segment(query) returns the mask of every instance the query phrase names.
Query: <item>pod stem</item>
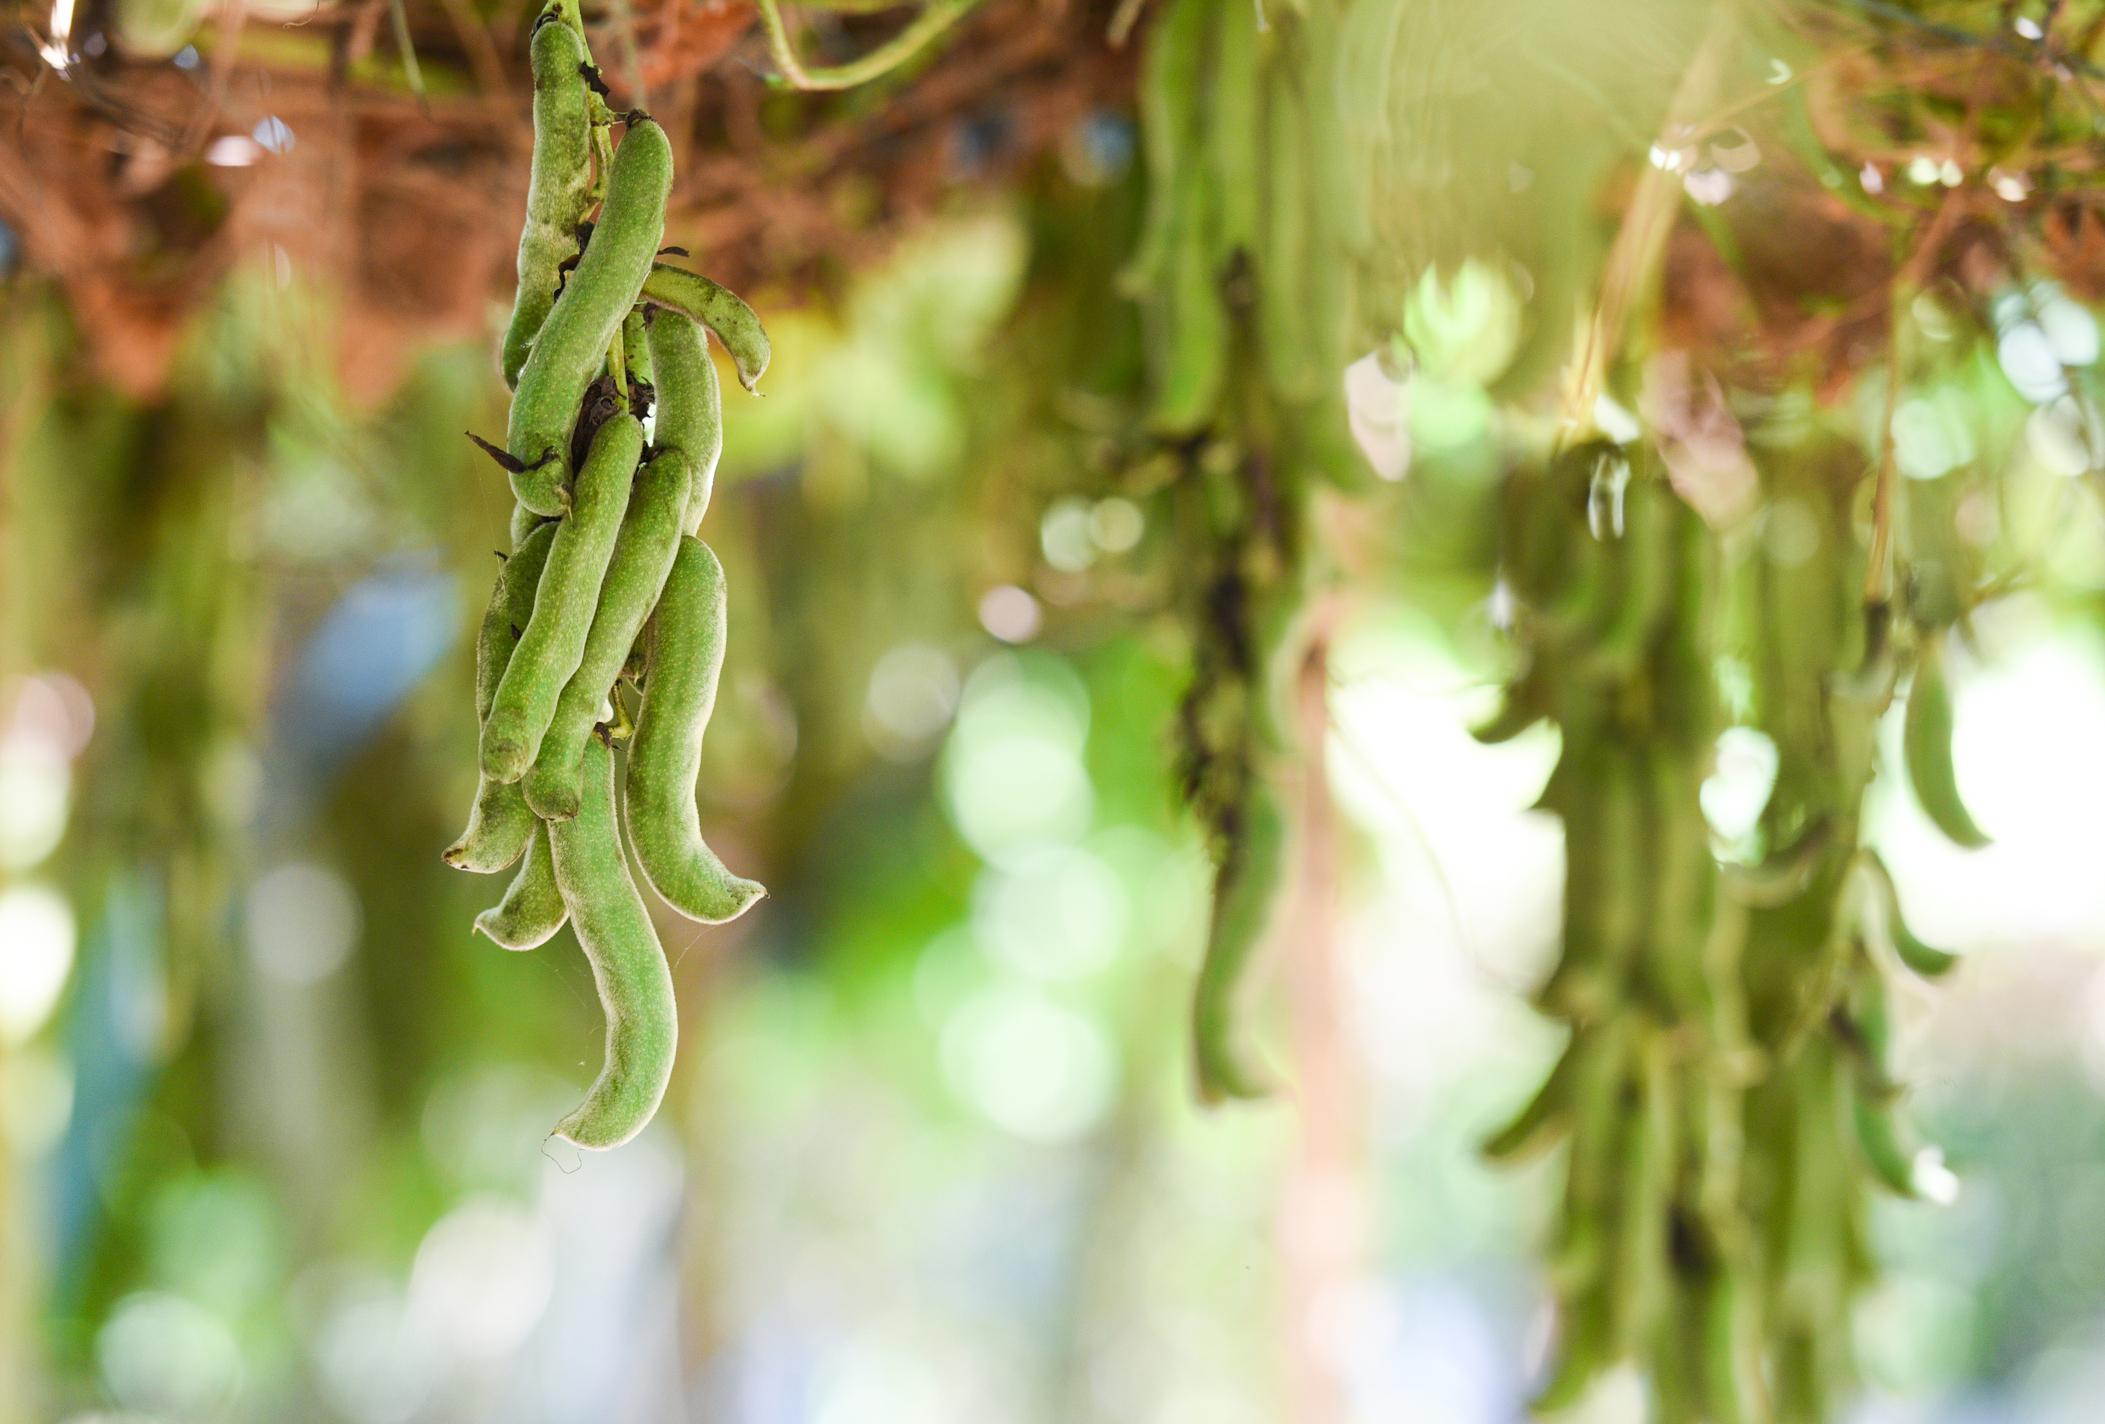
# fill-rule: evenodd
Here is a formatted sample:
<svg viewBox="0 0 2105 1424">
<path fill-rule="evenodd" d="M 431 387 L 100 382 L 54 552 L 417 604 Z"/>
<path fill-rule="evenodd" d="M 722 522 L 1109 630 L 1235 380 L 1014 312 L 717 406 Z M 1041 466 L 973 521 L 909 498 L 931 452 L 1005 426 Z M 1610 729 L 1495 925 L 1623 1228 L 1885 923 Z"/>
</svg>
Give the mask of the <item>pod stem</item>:
<svg viewBox="0 0 2105 1424">
<path fill-rule="evenodd" d="M 429 100 L 407 20 L 404 0 L 389 0 L 389 15 L 392 32 L 407 82 L 416 99 L 420 111 L 426 118 L 430 116 Z"/>
<path fill-rule="evenodd" d="M 796 88 L 811 91 L 840 90 L 867 83 L 906 63 L 972 9 L 978 0 L 931 0 L 914 20 L 887 41 L 854 60 L 836 66 L 808 67 L 799 58 L 777 0 L 757 0 L 757 7 L 772 56 L 785 81 Z"/>
</svg>

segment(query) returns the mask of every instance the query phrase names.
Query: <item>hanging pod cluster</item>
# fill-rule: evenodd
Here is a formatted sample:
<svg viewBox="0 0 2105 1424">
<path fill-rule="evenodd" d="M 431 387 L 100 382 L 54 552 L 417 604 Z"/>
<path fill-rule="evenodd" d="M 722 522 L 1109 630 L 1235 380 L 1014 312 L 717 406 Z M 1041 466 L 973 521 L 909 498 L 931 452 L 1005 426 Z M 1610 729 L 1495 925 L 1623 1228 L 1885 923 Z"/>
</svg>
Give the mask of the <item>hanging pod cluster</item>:
<svg viewBox="0 0 2105 1424">
<path fill-rule="evenodd" d="M 1740 1196 L 1758 1274 L 1765 1417 L 1796 1421 L 1823 1419 L 1853 1376 L 1847 1332 L 1835 1328 L 1874 1273 L 1865 1217 L 1873 1190 L 1915 1196 L 1937 1182 L 1934 1159 L 1912 1149 L 1889 1062 L 1888 999 L 1894 985 L 1908 975 L 1935 977 L 1955 962 L 1908 930 L 1891 876 L 1862 835 L 1863 801 L 1877 770 L 1877 730 L 1906 662 L 1916 666 L 1904 720 L 1902 769 L 1933 820 L 1961 845 L 1984 844 L 1959 798 L 1952 774 L 1949 705 L 1939 654 L 1945 617 L 1910 598 L 1896 628 L 1883 601 L 1864 604 L 1863 552 L 1849 533 L 1861 456 L 1847 446 L 1820 451 L 1765 476 L 1765 507 L 1818 539 L 1809 558 L 1785 541 L 1758 540 L 1740 567 L 1743 657 L 1755 670 L 1749 716 L 1777 749 L 1776 781 L 1757 825 L 1758 858 L 1730 873 L 1722 934 L 1734 947 L 1744 1018 L 1738 1025 L 1752 1071 L 1745 1089 Z"/>
<path fill-rule="evenodd" d="M 1237 991 L 1272 922 L 1286 867 L 1288 817 L 1276 773 L 1291 738 L 1282 713 L 1293 616 L 1300 602 L 1295 562 L 1299 540 L 1290 509 L 1267 461 L 1222 441 L 1188 451 L 1181 481 L 1179 539 L 1202 576 L 1192 598 L 1193 672 L 1179 708 L 1177 733 L 1179 788 L 1202 829 L 1214 871 L 1207 940 L 1193 995 L 1193 1046 L 1196 1087 L 1203 1101 L 1262 1096 L 1269 1086 L 1239 1037 Z"/>
<path fill-rule="evenodd" d="M 481 776 L 465 832 L 443 855 L 451 866 L 484 874 L 521 866 L 499 904 L 479 915 L 474 927 L 508 949 L 534 949 L 568 922 L 590 962 L 606 1020 L 605 1065 L 583 1101 L 555 1130 L 584 1148 L 611 1148 L 636 1135 L 654 1114 L 670 1076 L 678 1028 L 669 968 L 629 862 L 671 908 L 700 923 L 726 923 L 764 896 L 762 886 L 732 874 L 702 839 L 696 797 L 701 750 L 723 660 L 727 618 L 723 568 L 697 533 L 708 506 L 721 447 L 721 393 L 702 327 L 722 340 L 748 390 L 767 366 L 769 343 L 749 306 L 709 280 L 658 261 L 673 173 L 669 138 L 647 114 L 608 112 L 572 0 L 557 0 L 541 12 L 531 34 L 535 152 L 518 259 L 519 286 L 500 361 L 513 398 L 505 445 L 476 440 L 508 473 L 515 498 L 511 543 L 479 632 L 476 671 Z"/>
<path fill-rule="evenodd" d="M 1752 536 L 1728 549 L 1676 495 L 1651 453 L 1595 441 L 1511 480 L 1500 543 L 1524 664 L 1481 738 L 1499 741 L 1546 717 L 1559 727 L 1564 745 L 1541 802 L 1564 823 L 1567 856 L 1562 955 L 1537 1000 L 1572 1036 L 1541 1090 L 1487 1147 L 1494 1159 L 1515 1160 L 1568 1143 L 1563 1200 L 1547 1269 L 1559 1312 L 1557 1359 L 1541 1407 L 1569 1405 L 1611 1364 L 1634 1361 L 1646 1374 L 1660 1421 L 1820 1421 L 1849 1379 L 1848 1305 L 1871 1273 L 1862 1220 L 1872 1188 L 1913 1192 L 1919 1173 L 1895 1116 L 1899 1093 L 1887 1071 L 1885 995 L 1895 972 L 1938 973 L 1951 962 L 1906 931 L 1885 867 L 1861 840 L 1861 801 L 1875 769 L 1875 728 L 1892 695 L 1895 663 L 1881 616 L 1865 617 L 1846 462 L 1768 480 L 1766 507 L 1820 532 L 1815 553 Z M 1716 667 L 1728 652 L 1752 669 L 1751 723 L 1775 744 L 1779 764 L 1750 862 L 1721 866 L 1700 798 L 1721 726 Z"/>
<path fill-rule="evenodd" d="M 1262 25 L 1255 4 L 1165 0 L 1151 20 L 1139 94 L 1149 198 L 1136 248 L 1119 280 L 1140 305 L 1151 360 L 1144 428 L 1175 469 L 1178 568 L 1192 574 L 1186 623 L 1193 631 L 1193 677 L 1179 710 L 1180 786 L 1203 831 L 1214 867 L 1212 915 L 1193 1002 L 1195 1078 L 1202 1100 L 1259 1096 L 1267 1084 L 1237 1036 L 1238 989 L 1270 925 L 1285 871 L 1289 823 L 1277 774 L 1292 739 L 1279 714 L 1307 583 L 1302 534 L 1311 487 L 1353 465 L 1336 372 L 1343 368 L 1349 323 L 1347 271 L 1334 256 L 1353 247 L 1353 215 L 1363 211 L 1334 94 L 1342 8 L 1327 1 L 1283 8 Z M 1365 0 L 1364 8 L 1388 8 L 1394 0 Z"/>
</svg>

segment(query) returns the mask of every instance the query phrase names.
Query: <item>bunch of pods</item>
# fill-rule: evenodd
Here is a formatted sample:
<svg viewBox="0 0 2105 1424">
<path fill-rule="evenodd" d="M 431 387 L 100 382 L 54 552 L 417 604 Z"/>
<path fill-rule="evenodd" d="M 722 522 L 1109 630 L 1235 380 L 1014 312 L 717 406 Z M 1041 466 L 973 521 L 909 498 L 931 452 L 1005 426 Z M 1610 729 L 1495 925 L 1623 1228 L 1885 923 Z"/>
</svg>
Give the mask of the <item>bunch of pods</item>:
<svg viewBox="0 0 2105 1424">
<path fill-rule="evenodd" d="M 477 917 L 475 928 L 508 949 L 534 949 L 570 922 L 589 961 L 606 1018 L 605 1064 L 583 1101 L 554 1131 L 583 1148 L 606 1149 L 631 1139 L 656 1113 L 674 1061 L 678 1025 L 669 968 L 623 846 L 622 822 L 636 867 L 666 905 L 703 924 L 731 921 L 764 895 L 761 885 L 731 873 L 702 839 L 696 796 L 701 751 L 724 656 L 727 610 L 722 566 L 696 533 L 708 507 L 721 445 L 720 387 L 702 328 L 721 339 L 748 390 L 766 368 L 770 346 L 751 308 L 714 282 L 659 261 L 673 156 L 666 133 L 645 113 L 610 113 L 572 0 L 551 0 L 532 28 L 534 159 L 518 259 L 518 292 L 500 358 L 513 398 L 505 445 L 476 440 L 506 469 L 516 501 L 507 555 L 481 626 L 475 669 L 481 776 L 466 831 L 443 855 L 453 867 L 490 874 L 524 861 L 499 904 Z"/>
<path fill-rule="evenodd" d="M 1151 360 L 1145 429 L 1175 466 L 1179 567 L 1194 575 L 1187 591 L 1194 674 L 1179 711 L 1181 788 L 1204 833 L 1214 868 L 1212 917 L 1193 1001 L 1195 1078 L 1202 1100 L 1260 1096 L 1266 1080 L 1238 1039 L 1235 996 L 1271 925 L 1285 868 L 1289 827 L 1279 776 L 1291 740 L 1280 716 L 1308 582 L 1303 531 L 1313 488 L 1352 463 L 1336 379 L 1347 343 L 1349 282 L 1334 255 L 1350 249 L 1360 203 L 1347 166 L 1352 147 L 1331 94 L 1344 8 L 1327 0 L 1281 8 L 1265 25 L 1253 4 L 1166 0 L 1151 21 L 1141 83 L 1142 135 L 1150 187 L 1137 247 L 1120 280 L 1140 303 Z"/>
<path fill-rule="evenodd" d="M 1549 1265 L 1560 1322 L 1557 1362 L 1540 1405 L 1568 1405 L 1613 1363 L 1641 1365 L 1663 1421 L 1819 1421 L 1849 1377 L 1848 1303 L 1871 1274 L 1863 1221 L 1871 1186 L 1912 1194 L 1923 1174 L 1894 1114 L 1899 1094 L 1887 1070 L 1886 993 L 1895 973 L 1939 974 L 1952 962 L 1907 931 L 1886 869 L 1861 838 L 1861 804 L 1875 767 L 1875 728 L 1893 696 L 1904 641 L 1920 651 L 1908 716 L 1908 767 L 1919 797 L 1948 832 L 1971 827 L 1950 786 L 1948 710 L 1935 658 L 1936 635 L 1890 634 L 1884 609 L 1865 606 L 1850 509 L 1862 467 L 1851 451 L 1767 478 L 1765 510 L 1818 533 L 1818 550 L 1755 536 L 1738 560 L 1673 490 L 1650 452 L 1591 442 L 1513 478 L 1501 556 L 1526 662 L 1482 738 L 1499 741 L 1546 717 L 1560 726 L 1564 748 L 1542 800 L 1564 823 L 1567 852 L 1562 955 L 1537 1000 L 1572 1036 L 1540 1092 L 1488 1146 L 1492 1157 L 1511 1161 L 1568 1141 L 1564 1198 Z M 1722 652 L 1740 652 L 1755 671 L 1749 721 L 1777 747 L 1777 776 L 1756 830 L 1762 853 L 1746 863 L 1720 864 L 1700 798 L 1721 724 L 1716 667 Z"/>
</svg>

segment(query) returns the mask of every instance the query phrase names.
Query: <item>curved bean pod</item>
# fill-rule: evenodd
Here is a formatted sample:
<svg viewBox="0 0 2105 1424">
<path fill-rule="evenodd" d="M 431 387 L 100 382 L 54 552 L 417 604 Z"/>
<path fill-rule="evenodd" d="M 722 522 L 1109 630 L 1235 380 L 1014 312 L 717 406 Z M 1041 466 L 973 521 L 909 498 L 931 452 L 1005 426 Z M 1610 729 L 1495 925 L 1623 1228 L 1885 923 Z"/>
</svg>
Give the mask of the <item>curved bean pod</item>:
<svg viewBox="0 0 2105 1424">
<path fill-rule="evenodd" d="M 646 634 L 647 657 L 644 695 L 630 746 L 625 809 L 630 839 L 645 878 L 667 904 L 689 918 L 711 924 L 733 920 L 766 894 L 762 885 L 731 873 L 703 841 L 695 795 L 705 730 L 715 701 L 724 651 L 727 611 L 723 572 L 713 552 L 700 539 L 681 538 L 677 556 Z"/>
<path fill-rule="evenodd" d="M 1502 691 L 1499 705 L 1486 719 L 1468 728 L 1471 738 L 1483 745 L 1499 745 L 1511 741 L 1539 723 L 1548 715 L 1541 689 L 1525 676 L 1514 681 Z"/>
<path fill-rule="evenodd" d="M 1885 940 L 1896 958 L 1910 971 L 1927 978 L 1942 976 L 1956 966 L 1959 956 L 1922 940 L 1908 925 L 1902 912 L 1896 884 L 1882 858 L 1874 851 L 1867 849 L 1859 853 L 1858 868 L 1877 906 L 1877 915 Z"/>
<path fill-rule="evenodd" d="M 536 591 L 553 542 L 555 526 L 545 525 L 530 531 L 502 567 L 486 610 L 477 644 L 476 703 L 479 718 L 486 718 L 534 606 Z M 466 830 L 441 856 L 451 866 L 480 873 L 495 873 L 514 862 L 526 846 L 534 821 L 516 787 L 482 776 Z"/>
<path fill-rule="evenodd" d="M 1233 997 L 1251 959 L 1261 946 L 1276 905 L 1284 868 L 1286 819 L 1271 788 L 1254 779 L 1243 804 L 1241 831 L 1229 844 L 1217 868 L 1207 946 L 1193 995 L 1194 1048 L 1198 1092 L 1203 1101 L 1261 1096 L 1266 1090 L 1260 1075 L 1248 1066 L 1240 1046 L 1232 1040 L 1235 1024 Z"/>
<path fill-rule="evenodd" d="M 706 277 L 668 264 L 656 263 L 643 284 L 642 299 L 648 304 L 675 312 L 710 328 L 732 356 L 741 385 L 748 391 L 755 390 L 771 359 L 771 344 L 756 313 L 740 296 Z"/>
<path fill-rule="evenodd" d="M 1321 208 L 1316 175 L 1304 156 L 1313 151 L 1315 125 L 1300 83 L 1275 67 L 1265 117 L 1264 143 L 1274 158 L 1267 165 L 1268 186 L 1263 199 L 1256 266 L 1270 284 L 1260 304 L 1260 355 L 1274 388 L 1301 398 L 1314 390 L 1318 377 L 1311 358 L 1315 346 L 1313 312 L 1307 289 L 1309 273 L 1324 262 L 1323 239 L 1313 219 Z M 1272 290 L 1291 280 L 1297 290 Z"/>
<path fill-rule="evenodd" d="M 526 802 L 543 820 L 567 820 L 579 812 L 582 756 L 634 642 L 658 601 L 677 552 L 690 482 L 686 457 L 677 450 L 666 450 L 653 459 L 637 477 L 603 580 L 581 660 L 562 691 L 534 762 L 522 781 Z"/>
<path fill-rule="evenodd" d="M 583 754 L 583 802 L 578 817 L 547 827 L 556 879 L 580 944 L 590 964 L 606 1020 L 604 1066 L 579 1106 L 557 1124 L 554 1133 L 586 1149 L 603 1150 L 617 1146 L 638 1134 L 655 1113 L 669 1081 L 677 1044 L 678 1024 L 671 976 L 649 914 L 628 870 L 615 823 L 613 758 L 606 744 L 594 736 Z"/>
<path fill-rule="evenodd" d="M 1215 246 L 1216 258 L 1224 264 L 1238 252 L 1252 252 L 1260 222 L 1264 140 L 1264 35 L 1257 6 L 1232 3 L 1219 7 L 1218 28 L 1213 37 L 1212 72 L 1207 76 L 1213 108 L 1203 124 L 1207 160 L 1220 196 Z M 1279 161 L 1298 162 L 1301 155 L 1283 155 Z"/>
<path fill-rule="evenodd" d="M 1162 8 L 1150 23 L 1142 59 L 1140 134 L 1149 198 L 1137 247 L 1118 277 L 1120 289 L 1134 298 L 1154 290 L 1166 274 L 1176 217 L 1176 176 L 1190 166 L 1189 147 L 1198 142 L 1206 39 L 1215 5 L 1203 0 L 1176 0 Z"/>
<path fill-rule="evenodd" d="M 591 179 L 589 97 L 582 70 L 587 58 L 582 38 L 552 6 L 536 19 L 530 47 L 533 88 L 534 148 L 525 219 L 517 255 L 518 287 L 500 352 L 506 386 L 515 388 L 531 347 L 556 299 L 562 265 L 579 254 L 578 230 L 588 211 Z"/>
<path fill-rule="evenodd" d="M 567 920 L 568 911 L 556 883 L 547 826 L 538 823 L 534 826 L 524 862 L 499 904 L 478 914 L 472 927 L 506 949 L 520 951 L 535 949 L 555 934 Z"/>
<path fill-rule="evenodd" d="M 1956 845 L 1970 849 L 1985 846 L 1990 838 L 1976 825 L 1960 793 L 1953 764 L 1951 743 L 1954 726 L 1954 710 L 1943 664 L 1941 635 L 1925 638 L 1906 706 L 1903 727 L 1903 760 L 1916 800 L 1937 828 Z"/>
<path fill-rule="evenodd" d="M 1492 1162 L 1519 1162 L 1546 1151 L 1568 1136 L 1580 1107 L 1615 1092 L 1635 1049 L 1636 1022 L 1626 1015 L 1603 1021 L 1596 1031 L 1574 1038 L 1559 1057 L 1535 1095 L 1481 1149 Z"/>
<path fill-rule="evenodd" d="M 1905 1144 L 1894 1106 L 1874 1099 L 1859 1087 L 1851 1096 L 1851 1112 L 1857 1140 L 1864 1162 L 1880 1185 L 1893 1194 L 1906 1199 L 1917 1199 L 1921 1193 L 1915 1175 L 1915 1155 Z"/>
<path fill-rule="evenodd" d="M 645 116 L 637 115 L 614 155 L 606 197 L 591 240 L 536 337 L 519 379 L 508 426 L 507 450 L 526 467 L 511 477 L 516 498 L 538 514 L 559 515 L 569 504 L 569 447 L 580 404 L 601 369 L 626 313 L 637 299 L 659 242 L 672 174 L 671 149 L 663 130 Z"/>
<path fill-rule="evenodd" d="M 1152 431 L 1176 438 L 1196 433 L 1216 417 L 1228 376 L 1233 334 L 1213 260 L 1214 197 L 1196 170 L 1177 185 L 1179 207 L 1170 242 L 1167 273 L 1146 311 L 1153 367 L 1153 396 L 1147 420 Z"/>
<path fill-rule="evenodd" d="M 712 496 L 714 477 L 722 449 L 720 384 L 699 325 L 684 314 L 665 312 L 655 314 L 647 330 L 658 398 L 654 439 L 661 448 L 678 450 L 688 458 L 691 478 L 682 527 L 696 533 Z"/>
<path fill-rule="evenodd" d="M 1699 1354 L 1703 1389 L 1716 1424 L 1750 1424 L 1764 1415 L 1759 1402 L 1763 1396 L 1758 1328 L 1750 1286 L 1741 1284 L 1731 1273 L 1721 1271 L 1711 1280 L 1703 1300 Z"/>
<path fill-rule="evenodd" d="M 509 531 L 514 550 L 522 546 L 535 531 L 551 525 L 553 521 L 530 510 L 524 506 L 515 504 L 510 520 Z"/>
<path fill-rule="evenodd" d="M 529 621 L 497 687 L 481 733 L 481 761 L 485 775 L 497 782 L 517 782 L 533 762 L 563 689 L 583 657 L 600 590 L 627 503 L 632 473 L 644 443 L 641 425 L 632 415 L 620 414 L 600 428 L 577 484 L 575 507 L 557 524 Z"/>
</svg>

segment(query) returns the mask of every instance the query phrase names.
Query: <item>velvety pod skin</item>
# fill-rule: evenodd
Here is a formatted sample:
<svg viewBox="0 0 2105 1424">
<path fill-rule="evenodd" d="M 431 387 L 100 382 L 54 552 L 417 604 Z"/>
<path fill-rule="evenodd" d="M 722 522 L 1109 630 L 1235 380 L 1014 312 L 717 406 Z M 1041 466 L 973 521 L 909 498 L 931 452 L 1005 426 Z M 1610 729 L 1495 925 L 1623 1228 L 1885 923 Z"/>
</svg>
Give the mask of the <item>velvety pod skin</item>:
<svg viewBox="0 0 2105 1424">
<path fill-rule="evenodd" d="M 700 326 L 678 313 L 654 312 L 647 326 L 657 397 L 654 438 L 660 448 L 680 450 L 690 462 L 692 482 L 687 496 L 684 526 L 689 533 L 697 533 L 712 496 L 714 478 L 722 448 L 722 416 L 720 384 Z"/>
<path fill-rule="evenodd" d="M 646 304 L 683 315 L 713 331 L 733 358 L 741 385 L 748 391 L 754 391 L 771 358 L 771 344 L 756 313 L 740 296 L 708 278 L 659 262 L 647 277 L 642 295 Z"/>
<path fill-rule="evenodd" d="M 590 240 L 544 322 L 521 371 L 508 426 L 507 451 L 523 467 L 510 477 L 518 503 L 542 515 L 561 515 L 569 501 L 569 449 L 577 415 L 588 386 L 598 377 L 627 312 L 636 302 L 662 236 L 665 204 L 672 178 L 671 148 L 662 129 L 645 115 L 634 115 L 611 164 L 605 200 Z"/>
<path fill-rule="evenodd" d="M 516 301 L 500 348 L 502 372 L 508 387 L 516 387 L 531 347 L 555 301 L 563 264 L 579 255 L 579 230 L 589 209 L 591 179 L 589 94 L 583 71 L 587 61 L 583 39 L 551 5 L 536 21 L 530 47 L 533 99 L 534 148 L 525 219 L 518 248 Z"/>
<path fill-rule="evenodd" d="M 637 476 L 601 588 L 581 661 L 564 688 L 534 762 L 522 783 L 527 804 L 543 820 L 565 820 L 577 814 L 580 802 L 581 758 L 631 649 L 654 608 L 674 562 L 691 481 L 686 458 L 679 450 L 664 450 Z"/>
<path fill-rule="evenodd" d="M 766 894 L 762 885 L 731 873 L 702 839 L 696 796 L 704 734 L 712 712 L 721 671 L 727 625 L 727 604 L 722 566 L 705 543 L 690 537 L 681 539 L 677 557 L 647 631 L 644 694 L 629 752 L 626 813 L 630 838 L 645 878 L 666 903 L 690 919 L 712 924 L 733 920 Z"/>
<path fill-rule="evenodd" d="M 552 852 L 546 826 L 535 824 L 522 866 L 498 905 L 478 914 L 473 928 L 506 949 L 522 951 L 534 949 L 554 935 L 566 921 L 568 913 L 555 880 Z"/>
<path fill-rule="evenodd" d="M 606 1018 L 604 1066 L 579 1106 L 556 1125 L 555 1134 L 585 1148 L 604 1151 L 630 1140 L 650 1121 L 664 1095 L 675 1057 L 678 1028 L 673 986 L 667 962 L 639 891 L 630 876 L 616 825 L 613 756 L 604 741 L 594 736 L 584 752 L 582 805 L 575 819 L 547 825 L 556 880 L 578 940 L 590 964 Z"/>
<path fill-rule="evenodd" d="M 485 613 L 477 643 L 476 704 L 479 720 L 487 717 L 499 684 L 533 611 L 537 588 L 555 535 L 555 526 L 550 523 L 531 530 L 503 566 Z M 494 873 L 512 864 L 526 847 L 534 820 L 517 788 L 481 776 L 466 831 L 441 856 L 449 865 L 478 873 Z"/>
<path fill-rule="evenodd" d="M 616 415 L 598 430 L 577 484 L 575 504 L 555 525 L 546 566 L 539 582 L 531 616 L 498 685 L 483 726 L 481 757 L 484 774 L 495 782 L 517 782 L 532 764 L 564 688 L 582 660 L 604 577 L 627 506 L 632 475 L 643 445 L 642 424 L 629 414 Z"/>
<path fill-rule="evenodd" d="M 509 532 L 514 549 L 520 547 L 533 532 L 551 523 L 548 518 L 537 514 L 521 505 L 515 505 L 509 523 Z"/>
</svg>

